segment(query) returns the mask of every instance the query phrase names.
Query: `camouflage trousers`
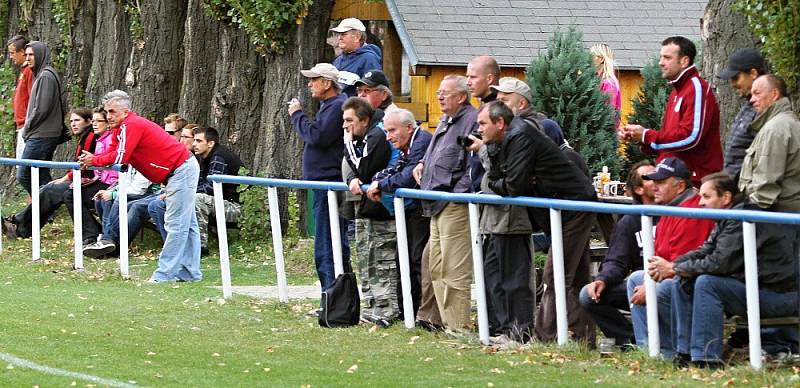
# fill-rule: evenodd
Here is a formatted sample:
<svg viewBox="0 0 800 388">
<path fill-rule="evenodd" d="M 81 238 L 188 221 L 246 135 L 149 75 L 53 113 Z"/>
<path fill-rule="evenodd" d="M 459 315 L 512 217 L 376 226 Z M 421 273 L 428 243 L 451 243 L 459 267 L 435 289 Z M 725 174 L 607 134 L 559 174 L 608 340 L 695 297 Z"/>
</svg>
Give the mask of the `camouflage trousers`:
<svg viewBox="0 0 800 388">
<path fill-rule="evenodd" d="M 215 217 L 214 196 L 202 193 L 197 193 L 195 203 L 196 213 L 200 234 L 201 247 L 207 247 L 209 228 L 209 219 L 213 214 Z M 229 201 L 223 201 L 224 205 L 225 223 L 236 223 L 241 213 L 241 205 L 237 203 Z"/>
<path fill-rule="evenodd" d="M 398 289 L 399 270 L 395 261 L 396 249 L 396 229 L 394 220 L 378 221 L 367 219 L 356 219 L 356 255 L 361 283 L 362 294 L 365 306 L 363 312 L 392 321 L 399 316 Z"/>
</svg>

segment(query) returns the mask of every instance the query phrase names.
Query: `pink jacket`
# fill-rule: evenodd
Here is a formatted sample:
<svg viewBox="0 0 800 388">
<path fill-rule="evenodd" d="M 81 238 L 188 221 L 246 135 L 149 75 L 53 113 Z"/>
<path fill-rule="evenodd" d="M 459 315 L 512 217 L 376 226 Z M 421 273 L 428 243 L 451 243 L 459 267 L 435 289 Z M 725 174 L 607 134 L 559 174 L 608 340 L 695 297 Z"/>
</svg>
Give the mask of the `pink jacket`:
<svg viewBox="0 0 800 388">
<path fill-rule="evenodd" d="M 112 150 L 111 145 L 113 131 L 108 130 L 99 137 L 96 142 L 95 154 L 100 155 L 108 152 Z M 112 185 L 116 183 L 118 179 L 118 172 L 113 170 L 94 170 L 95 176 L 100 182 Z"/>
</svg>

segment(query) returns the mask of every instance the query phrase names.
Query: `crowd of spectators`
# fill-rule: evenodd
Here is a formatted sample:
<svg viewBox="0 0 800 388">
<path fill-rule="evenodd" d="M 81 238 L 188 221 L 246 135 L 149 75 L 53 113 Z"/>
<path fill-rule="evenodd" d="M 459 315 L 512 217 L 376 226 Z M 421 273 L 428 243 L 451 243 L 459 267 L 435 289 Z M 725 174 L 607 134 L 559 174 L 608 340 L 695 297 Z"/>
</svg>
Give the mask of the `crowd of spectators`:
<svg viewBox="0 0 800 388">
<path fill-rule="evenodd" d="M 591 201 L 599 200 L 582 155 L 570 147 L 558 123 L 532 107 L 534 97 L 525 81 L 504 76 L 495 58 L 478 55 L 467 64 L 466 74 L 445 75 L 436 92 L 442 116 L 433 134 L 420 127 L 411 111 L 395 106 L 391 85 L 381 69 L 381 49 L 366 42 L 366 28 L 360 20 L 349 17 L 333 28 L 340 55 L 331 63 L 321 63 L 301 72 L 319 109 L 312 118 L 298 98 L 290 99 L 287 110 L 293 127 L 304 142 L 303 179 L 344 182 L 349 189 L 338 221 L 341 232 L 355 224 L 354 251 L 363 299 L 361 320 L 385 327 L 403 317 L 392 191 L 405 187 L 452 193 L 478 193 Z M 656 160 L 636 163 L 628 174 L 626 189 L 634 203 L 687 208 L 740 209 L 800 212 L 800 122 L 792 110 L 783 79 L 767 73 L 763 57 L 753 48 L 735 51 L 721 74 L 744 100 L 722 152 L 719 111 L 712 89 L 695 68 L 696 47 L 690 40 L 677 36 L 663 40 L 659 56 L 662 75 L 671 86 L 661 129 L 614 122 L 619 141 L 637 144 Z M 723 364 L 723 316 L 745 313 L 742 223 L 666 216 L 656 220 L 654 256 L 643 258 L 641 219 L 623 215 L 608 233 L 608 250 L 595 277 L 590 269 L 590 241 L 598 221 L 594 212 L 562 211 L 563 250 L 568 324 L 572 338 L 594 346 L 596 326 L 621 349 L 648 346 L 645 279 L 655 280 L 662 355 L 681 366 L 719 367 Z M 69 112 L 71 135 L 78 143 L 73 157 L 83 167 L 127 164 L 132 178 L 127 193 L 129 238 L 151 219 L 165 241 L 151 282 L 201 281 L 200 256 L 208 252 L 208 218 L 215 213 L 210 174 L 237 175 L 243 161 L 221 143 L 217 129 L 190 124 L 176 113 L 165 118 L 163 127 L 133 113 L 130 95 L 114 89 L 95 110 L 76 108 Z M 496 345 L 556 340 L 556 310 L 552 247 L 543 268 L 544 291 L 536 312 L 531 281 L 533 250 L 531 232 L 550 234 L 551 220 L 546 209 L 505 205 L 481 205 L 480 228 L 491 340 Z M 469 331 L 474 328 L 471 312 L 472 256 L 467 204 L 451 202 L 405 199 L 413 312 L 418 325 L 431 330 Z M 62 137 L 64 111 L 60 101 L 60 80 L 50 65 L 47 45 L 17 37 L 8 42 L 9 55 L 22 69 L 14 99 L 15 121 L 20 134 L 21 158 L 49 160 Z M 798 227 L 758 224 L 759 283 L 762 317 L 797 314 Z M 100 258 L 118 255 L 119 233 L 117 172 L 100 169 L 81 172 L 84 255 Z M 313 190 L 312 210 L 315 221 L 314 260 L 322 292 L 334 283 L 333 244 L 326 192 Z M 53 181 L 43 168 L 41 188 L 31 188 L 29 168 L 19 168 L 17 181 L 27 191 L 40 190 L 42 224 L 48 222 L 61 204 L 72 203 L 72 172 Z M 601 90 L 609 96 L 609 109 L 620 110 L 620 87 L 615 72 L 613 51 L 605 44 L 591 47 Z M 31 206 L 3 220 L 3 233 L 12 238 L 31 236 Z M 767 351 L 797 350 L 797 330 L 762 332 Z M 226 184 L 223 188 L 225 222 L 235 222 L 241 215 L 237 187 Z M 352 272 L 349 238 L 341 233 L 344 272 Z M 743 334 L 737 331 L 727 342 L 730 347 Z M 630 311 L 630 322 L 620 311 Z"/>
</svg>

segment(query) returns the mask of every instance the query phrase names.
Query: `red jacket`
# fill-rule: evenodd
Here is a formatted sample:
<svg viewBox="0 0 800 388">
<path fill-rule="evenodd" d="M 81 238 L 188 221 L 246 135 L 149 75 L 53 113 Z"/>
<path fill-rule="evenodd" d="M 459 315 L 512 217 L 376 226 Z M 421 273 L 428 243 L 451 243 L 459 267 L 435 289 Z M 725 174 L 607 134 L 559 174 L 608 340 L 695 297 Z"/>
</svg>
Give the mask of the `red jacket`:
<svg viewBox="0 0 800 388">
<path fill-rule="evenodd" d="M 695 67 L 691 66 L 670 83 L 674 87 L 669 96 L 663 119 L 662 129 L 658 130 L 649 129 L 644 132 L 642 142 L 642 151 L 657 155 L 657 162 L 667 157 L 674 156 L 682 159 L 693 174 L 691 180 L 695 186 L 699 187 L 701 178 L 711 173 L 721 171 L 723 164 L 723 157 L 719 129 L 719 108 L 709 84 L 700 77 Z"/>
<path fill-rule="evenodd" d="M 137 115 L 130 111 L 119 127 L 114 129 L 112 141 L 109 151 L 94 157 L 93 164 L 97 166 L 107 166 L 113 164 L 129 164 L 138 171 L 151 182 L 160 184 L 165 182 L 168 175 L 189 158 L 190 152 L 172 136 L 167 133 L 159 125 Z"/>
<path fill-rule="evenodd" d="M 28 66 L 24 66 L 21 70 L 15 90 L 12 104 L 14 113 L 14 119 L 17 129 L 22 128 L 25 122 L 27 111 L 29 101 L 34 78 L 31 68 Z"/>
<path fill-rule="evenodd" d="M 663 216 L 658 222 L 655 235 L 655 255 L 662 257 L 666 260 L 672 262 L 679 256 L 696 249 L 700 247 L 716 224 L 715 220 L 691 218 L 685 218 L 670 216 Z M 700 208 L 699 202 L 701 197 L 696 194 L 681 203 L 678 207 L 685 208 Z"/>
</svg>

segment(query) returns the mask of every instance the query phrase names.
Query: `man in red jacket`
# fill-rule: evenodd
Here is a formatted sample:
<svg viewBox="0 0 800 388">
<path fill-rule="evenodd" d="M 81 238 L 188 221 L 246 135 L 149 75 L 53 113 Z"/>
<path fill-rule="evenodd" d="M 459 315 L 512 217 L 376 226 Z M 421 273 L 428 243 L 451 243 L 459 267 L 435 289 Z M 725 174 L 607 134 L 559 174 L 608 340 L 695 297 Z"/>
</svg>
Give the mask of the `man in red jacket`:
<svg viewBox="0 0 800 388">
<path fill-rule="evenodd" d="M 719 108 L 710 86 L 699 74 L 693 63 L 696 52 L 695 44 L 683 37 L 678 36 L 665 39 L 662 43 L 659 63 L 663 76 L 673 87 L 666 105 L 661 129 L 648 129 L 632 123 L 618 130 L 618 137 L 623 140 L 641 143 L 641 147 L 644 152 L 657 155 L 657 163 L 671 156 L 678 157 L 686 163 L 691 173 L 691 181 L 694 186 L 699 188 L 702 177 L 722 169 L 723 161 L 719 129 Z"/>
<path fill-rule="evenodd" d="M 111 149 L 117 151 L 95 156 L 85 151 L 79 160 L 83 168 L 94 166 L 107 166 L 113 164 L 129 164 L 152 182 L 164 185 L 165 200 L 166 204 L 165 227 L 167 234 L 159 259 L 158 267 L 150 279 L 150 283 L 181 281 L 199 281 L 203 279 L 200 270 L 200 245 L 199 230 L 195 212 L 195 194 L 199 178 L 199 166 L 196 160 L 185 147 L 162 129 L 159 125 L 141 117 L 130 111 L 132 98 L 126 93 L 117 89 L 107 94 L 103 100 L 109 123 L 114 130 Z"/>
<path fill-rule="evenodd" d="M 16 157 L 21 158 L 24 147 L 24 141 L 21 130 L 24 125 L 30 96 L 34 78 L 32 70 L 26 61 L 25 54 L 25 47 L 29 41 L 21 35 L 16 35 L 10 39 L 7 43 L 8 54 L 13 63 L 20 68 L 20 72 L 14 94 L 12 103 L 17 134 Z"/>
</svg>

